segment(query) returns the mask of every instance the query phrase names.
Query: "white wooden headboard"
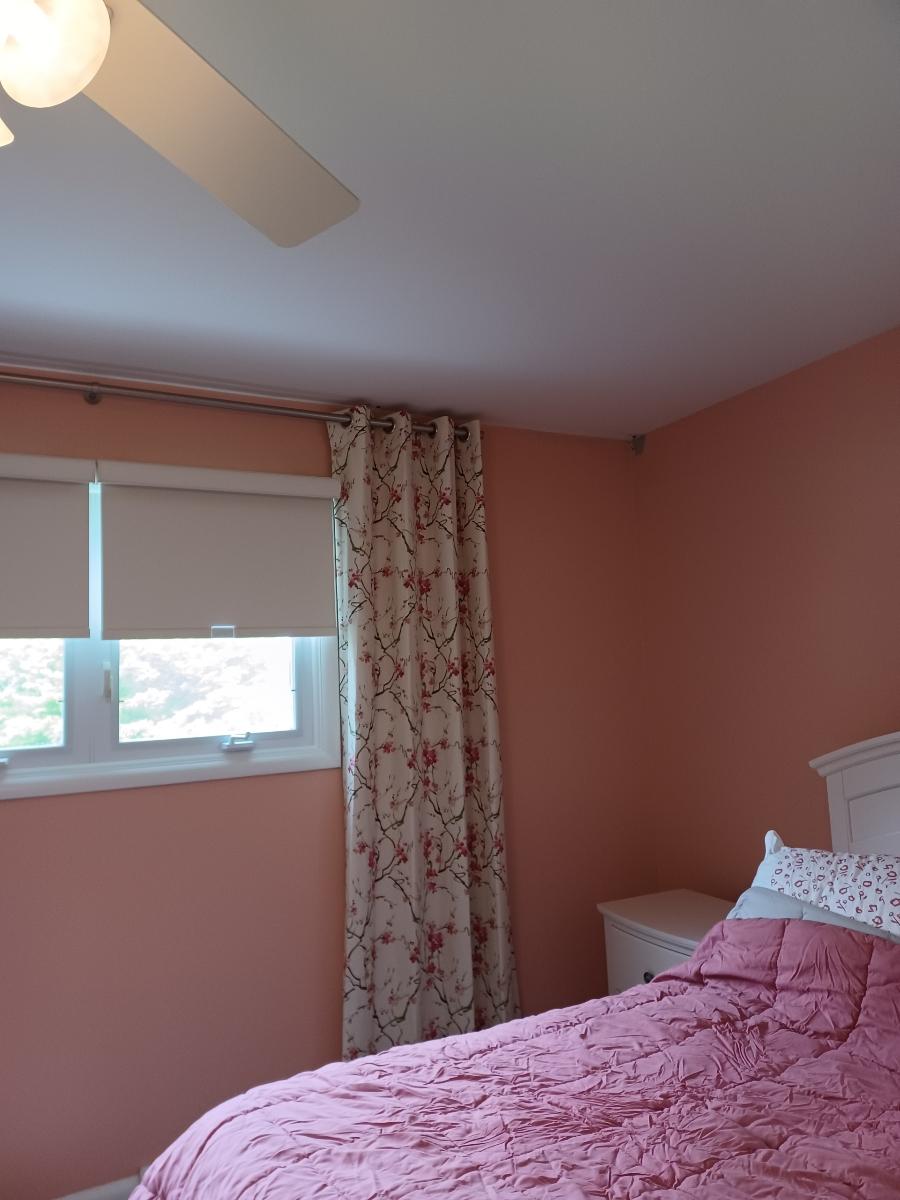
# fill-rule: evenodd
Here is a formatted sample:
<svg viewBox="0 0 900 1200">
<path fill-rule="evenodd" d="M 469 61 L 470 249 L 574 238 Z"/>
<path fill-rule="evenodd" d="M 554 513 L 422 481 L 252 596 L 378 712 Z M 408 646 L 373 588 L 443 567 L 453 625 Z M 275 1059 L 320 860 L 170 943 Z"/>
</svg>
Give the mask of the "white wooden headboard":
<svg viewBox="0 0 900 1200">
<path fill-rule="evenodd" d="M 812 760 L 810 764 L 827 782 L 833 850 L 840 852 L 900 854 L 900 732 L 867 740 Z"/>
</svg>

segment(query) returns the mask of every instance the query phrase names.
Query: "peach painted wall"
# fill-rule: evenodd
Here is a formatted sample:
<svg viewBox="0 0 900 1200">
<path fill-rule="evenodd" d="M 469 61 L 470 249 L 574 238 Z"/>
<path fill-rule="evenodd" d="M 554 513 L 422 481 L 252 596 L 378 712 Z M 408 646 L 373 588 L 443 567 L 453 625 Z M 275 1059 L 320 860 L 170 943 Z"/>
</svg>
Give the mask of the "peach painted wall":
<svg viewBox="0 0 900 1200">
<path fill-rule="evenodd" d="M 2 946 L 0 1144 L 0 1195 L 18 1200 L 42 1200 L 134 1172 L 211 1104 L 263 1080 L 297 1072 L 339 1054 L 343 858 L 339 772 L 261 777 L 251 785 L 235 781 L 4 802 L 0 816 L 0 941 Z"/>
<path fill-rule="evenodd" d="M 654 889 L 655 875 L 638 801 L 636 684 L 637 659 L 634 461 L 625 443 L 509 430 L 489 429 L 485 437 L 486 504 L 507 805 L 511 906 L 524 1008 L 528 1013 L 577 1002 L 606 991 L 597 901 Z"/>
<path fill-rule="evenodd" d="M 775 826 L 791 844 L 830 845 L 824 783 L 807 765 L 809 758 L 900 727 L 900 332 L 899 328 L 650 435 L 637 466 L 644 581 L 644 723 L 653 731 L 652 752 L 645 758 L 647 795 L 662 886 L 689 885 L 730 898 L 746 887 L 762 852 L 763 832 Z"/>
<path fill-rule="evenodd" d="M 210 1105 L 255 1083 L 312 1067 L 339 1055 L 343 895 L 342 805 L 338 770 L 306 774 L 3 802 L 0 815 L 0 1197 L 40 1200 L 132 1173 Z M 632 544 L 634 464 L 621 444 L 491 429 L 486 431 L 489 536 L 497 633 L 513 913 L 525 1008 L 532 1011 L 583 999 L 603 988 L 596 899 L 650 885 L 648 862 L 631 849 L 636 830 L 627 696 L 634 663 Z M 329 471 L 323 425 L 110 400 L 92 409 L 74 397 L 10 390 L 0 393 L 0 450 L 313 473 Z M 574 607 L 575 586 L 589 588 L 589 601 Z"/>
</svg>

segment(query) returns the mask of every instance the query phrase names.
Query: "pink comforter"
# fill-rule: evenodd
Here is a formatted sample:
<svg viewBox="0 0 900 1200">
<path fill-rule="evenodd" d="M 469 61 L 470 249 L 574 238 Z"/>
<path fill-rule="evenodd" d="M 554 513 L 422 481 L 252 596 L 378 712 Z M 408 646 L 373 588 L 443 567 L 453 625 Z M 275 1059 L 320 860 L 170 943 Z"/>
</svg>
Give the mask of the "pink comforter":
<svg viewBox="0 0 900 1200">
<path fill-rule="evenodd" d="M 689 963 L 623 995 L 507 1024 L 486 1032 L 396 1050 L 257 1088 L 205 1114 L 153 1165 L 133 1200 L 446 1200 L 609 1197 L 624 1200 L 670 1197 L 712 1200 L 836 1197 L 895 1200 L 900 1196 L 900 945 L 833 926 L 771 920 L 735 920 L 716 926 Z"/>
</svg>

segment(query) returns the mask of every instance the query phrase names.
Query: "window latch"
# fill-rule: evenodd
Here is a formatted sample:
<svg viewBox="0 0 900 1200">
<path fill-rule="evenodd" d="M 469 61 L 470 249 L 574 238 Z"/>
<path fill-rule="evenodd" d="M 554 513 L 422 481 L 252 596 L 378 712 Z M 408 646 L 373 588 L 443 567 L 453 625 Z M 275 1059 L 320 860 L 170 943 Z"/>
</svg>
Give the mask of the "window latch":
<svg viewBox="0 0 900 1200">
<path fill-rule="evenodd" d="M 249 732 L 242 736 L 230 736 L 221 743 L 221 748 L 223 752 L 228 752 L 249 751 L 253 749 L 255 744 L 254 740 Z"/>
<path fill-rule="evenodd" d="M 104 661 L 103 668 L 103 677 L 102 696 L 105 701 L 110 702 L 113 700 L 113 675 L 111 663 Z"/>
</svg>

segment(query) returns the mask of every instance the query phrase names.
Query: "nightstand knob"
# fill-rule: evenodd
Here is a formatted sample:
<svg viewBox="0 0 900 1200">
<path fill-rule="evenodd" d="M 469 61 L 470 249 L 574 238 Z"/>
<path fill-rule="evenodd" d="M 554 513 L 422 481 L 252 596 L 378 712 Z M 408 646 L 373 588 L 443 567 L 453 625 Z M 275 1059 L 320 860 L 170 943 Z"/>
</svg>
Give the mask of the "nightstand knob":
<svg viewBox="0 0 900 1200">
<path fill-rule="evenodd" d="M 645 971 L 643 974 L 643 982 L 646 984 L 650 983 L 654 978 L 654 973 L 650 971 Z"/>
</svg>

